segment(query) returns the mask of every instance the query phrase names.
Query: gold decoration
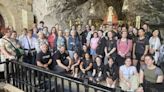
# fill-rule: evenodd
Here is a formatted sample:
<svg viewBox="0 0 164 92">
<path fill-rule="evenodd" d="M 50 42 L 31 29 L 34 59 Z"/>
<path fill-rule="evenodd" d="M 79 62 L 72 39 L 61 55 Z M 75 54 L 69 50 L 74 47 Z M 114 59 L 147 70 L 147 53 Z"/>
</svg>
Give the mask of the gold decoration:
<svg viewBox="0 0 164 92">
<path fill-rule="evenodd" d="M 93 20 L 89 19 L 88 23 L 91 27 L 92 23 L 92 21 Z"/>
</svg>

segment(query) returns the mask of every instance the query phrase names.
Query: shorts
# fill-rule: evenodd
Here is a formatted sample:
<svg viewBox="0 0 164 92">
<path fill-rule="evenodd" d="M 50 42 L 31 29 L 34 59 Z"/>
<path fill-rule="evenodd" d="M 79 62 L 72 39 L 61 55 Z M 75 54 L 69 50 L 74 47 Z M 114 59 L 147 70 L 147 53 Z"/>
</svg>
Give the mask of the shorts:
<svg viewBox="0 0 164 92">
<path fill-rule="evenodd" d="M 90 49 L 90 54 L 92 55 L 96 55 L 96 50 Z"/>
<path fill-rule="evenodd" d="M 125 62 L 125 58 L 120 56 L 121 55 L 117 55 L 116 60 L 117 65 L 120 67 L 122 64 L 123 66 Z"/>
</svg>

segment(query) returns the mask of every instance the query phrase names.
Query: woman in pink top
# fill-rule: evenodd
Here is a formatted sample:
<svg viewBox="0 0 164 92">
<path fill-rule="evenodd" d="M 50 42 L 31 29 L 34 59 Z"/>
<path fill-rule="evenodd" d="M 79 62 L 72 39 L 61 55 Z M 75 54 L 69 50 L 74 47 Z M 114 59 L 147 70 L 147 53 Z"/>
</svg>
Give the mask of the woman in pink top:
<svg viewBox="0 0 164 92">
<path fill-rule="evenodd" d="M 93 36 L 91 39 L 90 44 L 90 55 L 91 53 L 93 60 L 95 58 L 96 54 L 96 49 L 98 45 L 99 37 L 98 39 L 98 34 L 99 33 L 95 32 L 94 31 Z"/>
<path fill-rule="evenodd" d="M 124 64 L 125 59 L 127 56 L 131 56 L 132 46 L 132 41 L 127 38 L 128 33 L 126 32 L 128 31 L 122 31 L 122 33 L 121 37 L 122 35 L 121 40 L 120 38 L 117 42 L 117 55 L 118 53 L 116 60 L 117 64 L 120 66 Z"/>
<path fill-rule="evenodd" d="M 57 32 L 55 27 L 52 27 L 51 32 L 51 33 L 48 37 L 48 42 L 50 46 L 51 51 L 54 51 L 55 49 L 55 48 L 54 44 L 56 40 L 55 41 L 57 34 Z"/>
</svg>

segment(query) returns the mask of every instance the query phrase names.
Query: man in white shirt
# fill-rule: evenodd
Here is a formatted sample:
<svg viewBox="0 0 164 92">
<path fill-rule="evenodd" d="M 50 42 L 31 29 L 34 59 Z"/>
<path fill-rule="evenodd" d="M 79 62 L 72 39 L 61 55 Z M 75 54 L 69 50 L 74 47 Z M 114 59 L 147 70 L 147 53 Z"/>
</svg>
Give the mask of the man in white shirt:
<svg viewBox="0 0 164 92">
<path fill-rule="evenodd" d="M 25 62 L 31 64 L 35 64 L 36 52 L 36 46 L 37 48 L 36 43 L 36 38 L 32 36 L 33 34 L 33 30 L 32 29 L 27 31 L 27 36 L 26 36 L 23 38 L 22 39 L 21 45 L 25 52 L 25 54 L 23 60 Z"/>
</svg>

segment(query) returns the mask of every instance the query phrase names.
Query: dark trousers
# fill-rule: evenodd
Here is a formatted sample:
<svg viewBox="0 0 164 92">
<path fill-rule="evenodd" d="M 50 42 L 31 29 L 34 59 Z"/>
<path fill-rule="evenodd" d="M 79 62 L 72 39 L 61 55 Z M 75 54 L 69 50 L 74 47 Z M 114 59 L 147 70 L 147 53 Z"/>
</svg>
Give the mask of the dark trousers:
<svg viewBox="0 0 164 92">
<path fill-rule="evenodd" d="M 140 68 L 141 64 L 140 66 L 141 58 L 143 54 L 135 53 L 136 57 L 136 59 L 138 62 L 137 61 L 137 66 L 136 66 L 138 73 L 140 70 Z"/>
<path fill-rule="evenodd" d="M 117 65 L 120 67 L 122 65 L 124 65 L 125 59 L 126 58 L 119 56 L 121 55 L 117 55 L 116 60 Z"/>
<path fill-rule="evenodd" d="M 24 55 L 23 60 L 24 62 L 29 64 L 36 65 L 36 61 L 35 63 L 36 58 L 36 54 L 35 54 L 32 56 Z"/>
<path fill-rule="evenodd" d="M 157 85 L 154 83 L 152 83 L 148 81 L 144 80 L 144 85 L 143 86 L 144 92 L 163 92 L 163 88 L 160 90 L 161 89 L 153 85 Z M 162 85 L 162 84 L 161 83 L 161 85 Z"/>
<path fill-rule="evenodd" d="M 82 79 L 86 78 L 87 79 L 91 77 L 92 77 L 92 75 L 91 71 L 87 71 L 84 73 L 81 71 L 79 74 Z"/>
</svg>

